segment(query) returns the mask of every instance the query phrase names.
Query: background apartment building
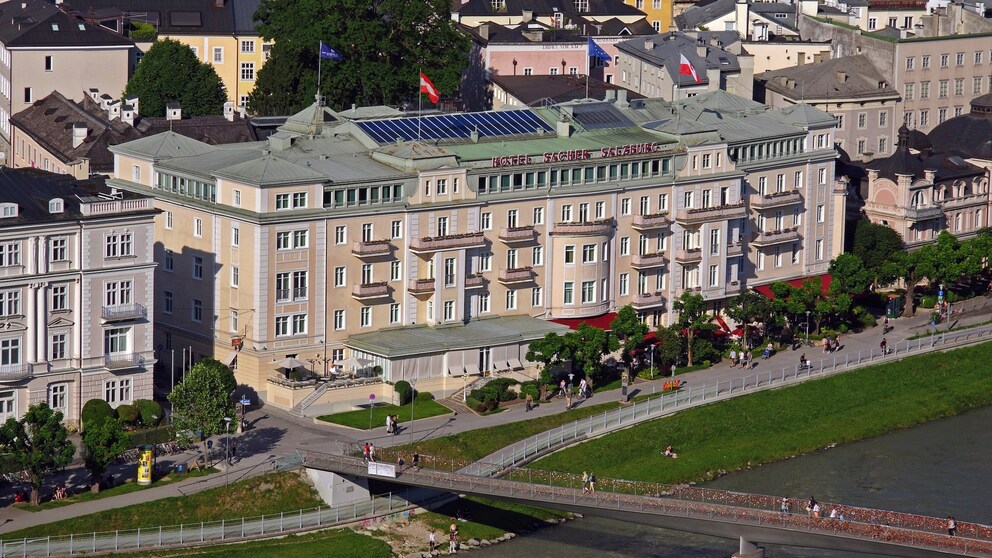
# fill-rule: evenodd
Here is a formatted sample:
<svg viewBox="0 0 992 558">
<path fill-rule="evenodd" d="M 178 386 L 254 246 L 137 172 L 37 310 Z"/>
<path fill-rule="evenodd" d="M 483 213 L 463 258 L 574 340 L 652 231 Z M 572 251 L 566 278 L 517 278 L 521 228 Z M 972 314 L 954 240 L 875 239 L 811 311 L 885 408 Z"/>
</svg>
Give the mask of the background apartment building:
<svg viewBox="0 0 992 558">
<path fill-rule="evenodd" d="M 63 413 L 69 422 L 78 424 L 81 407 L 90 399 L 105 399 L 113 406 L 152 396 L 154 267 L 153 254 L 154 199 L 144 196 L 110 190 L 95 182 L 77 180 L 32 169 L 5 169 L 0 172 L 0 384 L 0 420 L 22 415 L 30 405 L 43 401 Z"/>
<path fill-rule="evenodd" d="M 166 351 L 191 346 L 196 356 L 215 355 L 236 367 L 239 380 L 257 389 L 271 403 L 291 407 L 303 397 L 274 379 L 284 358 L 304 359 L 315 372 L 353 356 L 382 367 L 385 380 L 418 379 L 425 391 L 466 374 L 529 366 L 524 356 L 529 342 L 576 320 L 602 317 L 629 303 L 653 326 L 672 322 L 671 301 L 685 291 L 699 292 L 714 310 L 747 285 L 820 273 L 841 249 L 843 204 L 832 189 L 833 118 L 805 105 L 779 111 L 719 91 L 677 104 L 621 100 L 571 103 L 542 109 L 422 117 L 351 120 L 317 104 L 290 119 L 267 143 L 217 148 L 169 132 L 112 147 L 117 165 L 113 185 L 156 196 L 163 211 L 156 225 L 161 236 L 157 336 Z M 799 209 L 802 225 L 777 223 L 772 205 L 760 198 L 756 215 L 748 204 L 758 175 L 774 176 L 788 173 L 787 192 L 755 191 L 759 196 L 790 195 L 787 205 Z M 766 261 L 783 242 L 790 246 L 789 257 Z"/>
<path fill-rule="evenodd" d="M 101 27 L 80 20 L 63 12 L 56 6 L 42 0 L 25 0 L 0 3 L 0 144 L 0 150 L 7 154 L 10 143 L 10 117 L 56 90 L 75 100 L 82 100 L 85 90 L 92 87 L 105 91 L 122 92 L 128 80 L 128 60 L 133 43 L 128 39 Z"/>
</svg>

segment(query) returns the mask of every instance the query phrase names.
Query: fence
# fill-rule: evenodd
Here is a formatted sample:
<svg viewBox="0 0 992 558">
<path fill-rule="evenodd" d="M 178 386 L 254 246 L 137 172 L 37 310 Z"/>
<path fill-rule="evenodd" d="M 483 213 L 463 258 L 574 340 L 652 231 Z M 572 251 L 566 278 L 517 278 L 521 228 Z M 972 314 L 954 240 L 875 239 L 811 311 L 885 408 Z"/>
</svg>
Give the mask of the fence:
<svg viewBox="0 0 992 558">
<path fill-rule="evenodd" d="M 411 488 L 399 492 L 376 496 L 367 501 L 333 508 L 324 506 L 277 514 L 235 519 L 113 531 L 8 540 L 0 540 L 0 558 L 76 555 L 140 550 L 217 542 L 233 542 L 349 523 L 368 516 L 382 516 L 394 513 L 406 513 L 411 505 L 406 498 L 423 489 Z"/>
</svg>

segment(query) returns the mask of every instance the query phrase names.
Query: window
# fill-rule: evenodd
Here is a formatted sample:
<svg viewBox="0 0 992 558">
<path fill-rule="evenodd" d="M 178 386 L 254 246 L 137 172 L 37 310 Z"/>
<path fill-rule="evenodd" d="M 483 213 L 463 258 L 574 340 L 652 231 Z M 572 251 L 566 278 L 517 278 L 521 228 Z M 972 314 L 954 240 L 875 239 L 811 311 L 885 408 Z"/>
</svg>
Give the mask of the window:
<svg viewBox="0 0 992 558">
<path fill-rule="evenodd" d="M 442 321 L 450 321 L 454 320 L 454 301 L 444 301 L 443 305 L 442 316 Z"/>
<path fill-rule="evenodd" d="M 492 252 L 486 252 L 479 255 L 479 272 L 487 272 L 491 271 L 492 267 Z"/>
<path fill-rule="evenodd" d="M 289 316 L 277 316 L 275 319 L 275 336 L 285 336 L 289 335 Z"/>
<path fill-rule="evenodd" d="M 282 210 L 289 209 L 290 205 L 290 196 L 287 192 L 282 194 L 276 194 L 275 198 L 276 206 L 276 210 Z"/>
<path fill-rule="evenodd" d="M 391 221 L 391 238 L 396 239 L 402 238 L 402 221 L 398 220 Z"/>
<path fill-rule="evenodd" d="M 491 212 L 483 212 L 481 215 L 481 230 L 492 230 L 492 216 Z"/>
<path fill-rule="evenodd" d="M 130 304 L 132 301 L 132 294 L 133 286 L 132 281 L 126 280 L 120 281 L 110 281 L 105 284 L 105 306 L 114 306 L 124 304 Z"/>
<path fill-rule="evenodd" d="M 857 142 L 857 154 L 861 155 L 865 153 L 866 149 L 866 140 L 864 139 L 858 139 Z"/>
<path fill-rule="evenodd" d="M 570 281 L 565 281 L 563 288 L 563 304 L 568 305 L 574 304 L 574 283 Z"/>
<path fill-rule="evenodd" d="M 629 296 L 629 273 L 621 273 L 619 276 L 619 296 Z"/>
<path fill-rule="evenodd" d="M 27 103 L 32 103 L 33 99 L 32 88 L 28 87 L 24 87 L 24 102 Z"/>
<path fill-rule="evenodd" d="M 684 192 L 684 206 L 687 210 L 693 208 L 693 192 Z"/>
<path fill-rule="evenodd" d="M 711 168 L 711 155 L 709 154 L 703 154 L 702 157 L 702 167 L 703 169 L 707 169 Z"/>
<path fill-rule="evenodd" d="M 20 290 L 9 290 L 7 291 L 0 291 L 0 316 L 15 316 L 20 315 Z"/>
<path fill-rule="evenodd" d="M 562 206 L 561 215 L 561 222 L 567 223 L 572 221 L 572 205 L 568 204 Z"/>
<path fill-rule="evenodd" d="M 940 57 L 940 67 L 943 68 L 947 68 L 949 65 L 949 54 L 941 54 Z"/>
<path fill-rule="evenodd" d="M 335 245 L 342 245 L 346 243 L 347 235 L 346 230 L 346 226 L 336 226 L 335 231 Z"/>
<path fill-rule="evenodd" d="M 58 333 L 52 335 L 50 339 L 50 360 L 62 360 L 67 358 L 67 344 L 68 336 L 64 333 Z"/>
<path fill-rule="evenodd" d="M 606 215 L 605 214 L 605 202 L 600 201 L 595 203 L 595 209 L 596 219 L 604 219 Z"/>
<path fill-rule="evenodd" d="M 827 178 L 827 171 L 825 168 L 822 168 L 818 169 L 818 184 L 822 185 L 826 184 Z"/>
<path fill-rule="evenodd" d="M 109 355 L 116 354 L 129 353 L 129 345 L 130 328 L 113 328 L 105 331 L 105 354 Z"/>
<path fill-rule="evenodd" d="M 307 314 L 297 314 L 292 316 L 292 329 L 293 335 L 303 335 L 307 333 Z"/>
<path fill-rule="evenodd" d="M 622 237 L 620 240 L 620 246 L 619 250 L 620 252 L 620 256 L 630 256 L 630 237 Z"/>
<path fill-rule="evenodd" d="M 930 57 L 929 55 L 925 55 L 921 57 L 921 65 L 922 69 L 929 69 L 930 67 Z"/>
<path fill-rule="evenodd" d="M 631 198 L 621 198 L 621 215 L 631 215 Z"/>
<path fill-rule="evenodd" d="M 291 233 L 287 231 L 281 232 L 276 232 L 276 246 L 277 250 L 285 250 L 290 249 L 291 245 Z"/>
<path fill-rule="evenodd" d="M 709 287 L 715 287 L 719 285 L 719 265 L 709 265 Z"/>
<path fill-rule="evenodd" d="M 446 195 L 447 187 L 446 189 L 447 183 L 446 179 L 438 179 L 436 182 L 436 195 Z"/>
<path fill-rule="evenodd" d="M 949 80 L 939 80 L 939 90 L 938 94 L 939 98 L 947 98 L 949 90 Z"/>
<path fill-rule="evenodd" d="M 919 125 L 924 127 L 929 125 L 929 110 L 921 110 L 919 117 Z"/>
<path fill-rule="evenodd" d="M 108 380 L 105 384 L 105 400 L 109 403 L 113 404 L 120 403 L 126 403 L 130 402 L 132 398 L 131 379 L 120 378 L 122 379 Z"/>
<path fill-rule="evenodd" d="M 776 192 L 779 193 L 784 192 L 785 188 L 784 189 L 785 184 L 784 179 L 785 181 L 785 174 L 778 174 L 776 178 Z"/>
<path fill-rule="evenodd" d="M 444 287 L 453 287 L 456 283 L 456 258 L 444 258 Z M 508 262 L 509 267 L 514 268 L 516 267 L 516 249 L 512 249 L 508 251 Z M 509 263 L 512 258 L 512 264 Z"/>
<path fill-rule="evenodd" d="M 167 250 L 165 254 L 163 268 L 164 266 L 164 271 L 169 272 L 174 272 L 174 256 L 172 252 Z"/>
<path fill-rule="evenodd" d="M 239 266 L 231 266 L 231 286 L 236 288 L 239 287 Z"/>
<path fill-rule="evenodd" d="M 920 84 L 920 99 L 930 99 L 930 81 L 922 81 Z M 885 126 L 884 125 L 880 119 L 880 126 Z M 881 112 L 882 115 L 886 114 L 885 112 Z"/>
<path fill-rule="evenodd" d="M 399 281 L 401 278 L 401 261 L 394 261 L 390 263 L 390 281 Z"/>
<path fill-rule="evenodd" d="M 533 225 L 544 225 L 544 207 L 536 207 L 533 211 Z"/>
<path fill-rule="evenodd" d="M 391 303 L 389 307 L 389 324 L 396 324 L 400 323 L 400 303 Z"/>
<path fill-rule="evenodd" d="M 583 304 L 587 303 L 591 303 L 595 302 L 596 297 L 595 293 L 595 289 L 596 281 L 583 281 L 582 284 L 581 297 L 581 301 Z"/>
<path fill-rule="evenodd" d="M 374 282 L 373 277 L 373 269 L 372 264 L 363 264 L 361 267 L 361 284 L 370 284 Z M 432 269 L 431 278 L 433 278 L 433 266 Z M 431 260 L 430 264 L 433 265 L 433 260 Z"/>
<path fill-rule="evenodd" d="M 659 194 L 658 207 L 658 211 L 668 211 L 668 193 L 663 193 Z"/>
<path fill-rule="evenodd" d="M 297 249 L 304 249 L 308 247 L 308 231 L 304 230 L 300 230 L 296 231 L 293 231 L 293 247 Z"/>
<path fill-rule="evenodd" d="M 793 213 L 792 226 L 800 226 L 802 223 L 802 217 L 803 213 L 801 208 L 794 208 Z"/>
<path fill-rule="evenodd" d="M 982 64 L 983 56 L 983 51 L 975 51 L 974 54 L 974 65 L 978 65 Z"/>
<path fill-rule="evenodd" d="M 822 204 L 818 204 L 816 207 L 816 213 L 817 223 L 823 223 L 825 220 L 825 206 Z"/>
<path fill-rule="evenodd" d="M 53 286 L 51 293 L 51 310 L 56 311 L 67 310 L 68 308 L 67 286 Z"/>
<path fill-rule="evenodd" d="M 106 258 L 128 257 L 133 255 L 133 236 L 131 232 L 120 233 L 112 232 L 106 236 L 105 253 Z"/>
<path fill-rule="evenodd" d="M 292 195 L 293 207 L 294 209 L 307 208 L 307 192 L 298 192 Z"/>
<path fill-rule="evenodd" d="M 838 115 L 836 116 L 837 120 L 837 128 L 839 129 L 843 129 L 844 127 L 844 120 L 845 120 L 843 115 Z"/>
<path fill-rule="evenodd" d="M 241 199 L 241 191 L 236 189 L 233 192 L 233 205 L 236 207 L 240 207 L 242 202 Z"/>
<path fill-rule="evenodd" d="M 68 240 L 65 238 L 54 238 L 50 240 L 50 260 L 53 262 L 57 262 L 68 261 L 67 249 L 68 245 Z"/>
<path fill-rule="evenodd" d="M 815 244 L 816 256 L 817 261 L 823 260 L 823 239 L 817 239 Z"/>
<path fill-rule="evenodd" d="M 878 150 L 879 154 L 886 154 L 887 150 L 887 138 L 881 136 L 878 141 Z"/>
<path fill-rule="evenodd" d="M 480 314 L 485 314 L 491 312 L 491 295 L 487 293 L 480 295 L 479 300 L 479 310 Z"/>
<path fill-rule="evenodd" d="M 193 232 L 194 236 L 198 238 L 202 238 L 202 218 L 193 218 Z"/>
<path fill-rule="evenodd" d="M 340 331 L 345 329 L 345 310 L 341 309 L 333 311 L 333 327 L 335 331 Z"/>
<path fill-rule="evenodd" d="M 575 245 L 566 245 L 564 251 L 564 264 L 575 264 Z"/>
<path fill-rule="evenodd" d="M 964 54 L 963 52 L 961 53 L 956 53 L 956 65 L 959 66 L 963 66 L 964 64 Z"/>
<path fill-rule="evenodd" d="M 517 307 L 517 291 L 514 289 L 510 289 L 506 291 L 505 298 L 505 310 L 515 310 Z"/>
<path fill-rule="evenodd" d="M 223 47 L 212 47 L 212 60 L 214 64 L 219 64 L 223 63 L 224 59 L 224 51 Z"/>
<path fill-rule="evenodd" d="M 543 247 L 539 246 L 534 246 L 532 253 L 532 266 L 534 267 L 543 266 Z"/>
<path fill-rule="evenodd" d="M 234 225 L 231 231 L 232 246 L 237 248 L 240 244 L 240 230 L 238 226 Z"/>
<path fill-rule="evenodd" d="M 981 76 L 973 77 L 973 88 L 972 94 L 977 95 L 981 95 L 983 88 L 983 84 L 984 78 Z"/>
<path fill-rule="evenodd" d="M 193 261 L 192 275 L 194 279 L 203 279 L 204 265 L 203 258 L 199 256 L 194 256 Z"/>
<path fill-rule="evenodd" d="M 439 217 L 437 220 L 436 236 L 443 237 L 448 235 L 448 217 Z"/>
<path fill-rule="evenodd" d="M 873 30 L 877 29 L 877 18 L 871 16 L 868 20 L 868 28 L 869 30 Z"/>
<path fill-rule="evenodd" d="M 344 287 L 346 282 L 346 266 L 338 266 L 334 268 L 334 276 L 333 285 L 337 288 Z"/>
<path fill-rule="evenodd" d="M 941 123 L 945 121 L 947 117 L 947 109 L 945 108 L 939 108 L 938 111 L 938 122 Z"/>
<path fill-rule="evenodd" d="M 582 263 L 593 263 L 597 260 L 596 256 L 596 252 L 597 246 L 594 244 L 583 245 L 582 258 Z"/>
<path fill-rule="evenodd" d="M 255 66 L 254 62 L 242 62 L 240 66 L 240 77 L 241 81 L 254 81 L 255 77 Z"/>
<path fill-rule="evenodd" d="M 954 96 L 962 96 L 964 92 L 964 78 L 956 78 L 954 81 Z"/>
<path fill-rule="evenodd" d="M 240 40 L 240 47 L 241 53 L 247 54 L 251 54 L 255 53 L 255 40 Z"/>
<path fill-rule="evenodd" d="M 914 97 L 915 83 L 906 83 L 904 89 L 904 101 L 912 101 Z M 862 118 L 860 118 L 864 115 L 859 115 L 859 128 L 864 128 L 864 122 Z"/>
<path fill-rule="evenodd" d="M 174 306 L 174 295 L 172 291 L 163 291 L 163 312 L 170 315 L 173 314 Z"/>
</svg>

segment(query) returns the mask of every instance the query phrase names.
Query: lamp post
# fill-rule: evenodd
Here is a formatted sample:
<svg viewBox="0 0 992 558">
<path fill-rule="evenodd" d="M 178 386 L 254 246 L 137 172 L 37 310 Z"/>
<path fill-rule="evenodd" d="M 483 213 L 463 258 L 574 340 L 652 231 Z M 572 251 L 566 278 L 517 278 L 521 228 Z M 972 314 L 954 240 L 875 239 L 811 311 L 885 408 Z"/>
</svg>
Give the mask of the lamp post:
<svg viewBox="0 0 992 558">
<path fill-rule="evenodd" d="M 467 401 L 467 391 L 466 393 L 467 385 L 467 372 L 463 372 L 462 376 L 463 380 L 463 403 L 464 405 Z"/>
<path fill-rule="evenodd" d="M 810 311 L 808 310 L 805 312 L 806 316 L 806 333 L 807 338 L 806 340 L 808 345 L 810 343 L 809 322 Z"/>
<path fill-rule="evenodd" d="M 225 486 L 229 486 L 230 453 L 230 431 L 229 427 L 232 419 L 229 417 L 224 417 L 226 437 L 225 450 Z"/>
<path fill-rule="evenodd" d="M 413 377 L 410 381 L 412 390 L 411 405 L 411 434 L 413 429 L 415 419 L 414 406 L 416 398 L 417 393 L 415 388 L 417 379 Z"/>
<path fill-rule="evenodd" d="M 653 381 L 654 370 L 653 361 L 655 349 L 657 345 L 658 344 L 651 344 L 650 347 L 650 370 L 651 378 Z"/>
<path fill-rule="evenodd" d="M 570 373 L 568 375 L 569 379 L 568 390 L 570 394 L 572 389 L 572 384 L 574 376 L 574 373 Z"/>
</svg>

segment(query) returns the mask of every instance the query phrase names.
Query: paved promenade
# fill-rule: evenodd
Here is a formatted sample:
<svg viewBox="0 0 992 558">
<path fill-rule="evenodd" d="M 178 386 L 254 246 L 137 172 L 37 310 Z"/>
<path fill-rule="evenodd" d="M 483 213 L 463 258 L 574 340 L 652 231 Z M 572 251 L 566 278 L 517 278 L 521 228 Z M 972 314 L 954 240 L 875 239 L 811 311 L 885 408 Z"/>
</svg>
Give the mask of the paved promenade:
<svg viewBox="0 0 992 558">
<path fill-rule="evenodd" d="M 268 406 L 248 414 L 250 429 L 235 438 L 240 460 L 228 472 L 184 481 L 127 494 L 33 513 L 10 506 L 14 492 L 8 485 L 0 495 L 0 534 L 15 530 L 132 504 L 188 494 L 263 473 L 295 462 L 298 448 L 339 454 L 345 445 L 370 441 L 381 447 L 385 447 L 564 412 L 563 400 L 554 399 L 528 413 L 524 412 L 523 405 L 515 405 L 500 413 L 485 417 L 464 413 L 420 420 L 414 424 L 402 423 L 403 431 L 395 436 L 386 435 L 384 427 L 363 431 L 312 421 Z M 796 368 L 801 352 L 787 350 L 767 360 L 756 358 L 756 366 L 747 372 L 722 362 L 708 369 L 680 375 L 689 388 L 696 385 L 731 385 L 745 376 Z M 804 347 L 807 356 L 816 365 L 822 359 L 828 367 L 834 360 L 878 358 L 881 325 L 861 333 L 841 336 L 842 348 L 834 353 L 824 355 L 818 347 Z M 927 312 L 921 312 L 920 316 L 892 320 L 893 329 L 885 336 L 890 347 L 903 347 L 909 337 L 924 332 L 928 324 Z M 992 300 L 982 298 L 959 304 L 960 314 L 951 320 L 957 327 L 986 321 L 992 318 Z M 46 485 L 45 498 L 49 497 L 55 482 L 65 482 L 74 493 L 84 489 L 88 475 L 82 467 L 73 467 Z M 660 391 L 664 378 L 651 381 L 638 382 L 630 388 L 633 395 Z M 589 400 L 589 405 L 620 400 L 620 389 L 598 393 Z M 166 467 L 191 460 L 195 452 L 161 457 L 158 462 Z M 223 461 L 224 435 L 214 438 L 213 459 Z M 113 472 L 120 477 L 134 477 L 135 464 L 115 468 Z M 915 355 L 917 346 L 929 347 L 930 339 L 912 341 Z"/>
</svg>

